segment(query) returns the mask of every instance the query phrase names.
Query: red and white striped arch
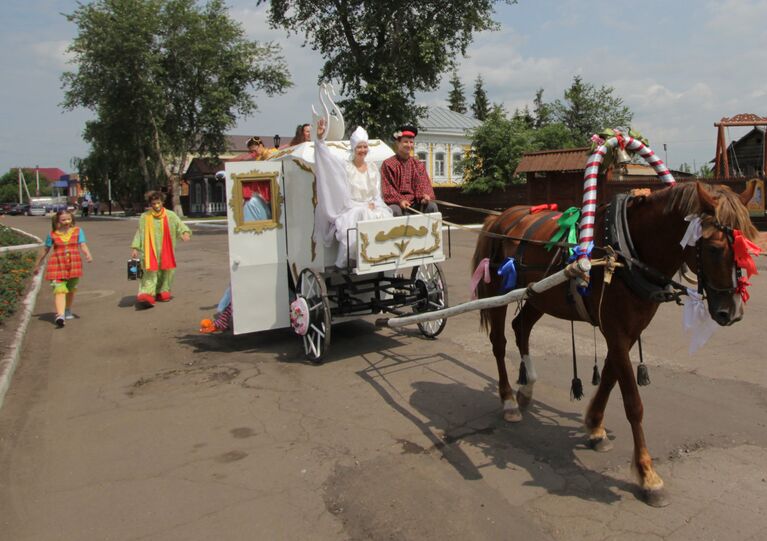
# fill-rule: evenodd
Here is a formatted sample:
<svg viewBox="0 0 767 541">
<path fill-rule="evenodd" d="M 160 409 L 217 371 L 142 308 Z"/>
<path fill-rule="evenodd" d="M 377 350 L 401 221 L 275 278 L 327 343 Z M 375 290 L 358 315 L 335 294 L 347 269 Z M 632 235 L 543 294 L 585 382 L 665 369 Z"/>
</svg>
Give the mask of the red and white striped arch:
<svg viewBox="0 0 767 541">
<path fill-rule="evenodd" d="M 608 149 L 612 149 L 620 144 L 618 137 L 611 137 L 596 149 L 588 159 L 584 177 L 584 187 L 579 236 L 580 259 L 586 257 L 589 244 L 594 240 L 594 228 L 597 200 L 597 178 L 600 166 Z M 626 150 L 637 152 L 648 164 L 652 166 L 661 181 L 670 186 L 675 184 L 675 180 L 662 160 L 655 154 L 653 150 L 639 140 L 628 136 L 622 136 Z"/>
</svg>

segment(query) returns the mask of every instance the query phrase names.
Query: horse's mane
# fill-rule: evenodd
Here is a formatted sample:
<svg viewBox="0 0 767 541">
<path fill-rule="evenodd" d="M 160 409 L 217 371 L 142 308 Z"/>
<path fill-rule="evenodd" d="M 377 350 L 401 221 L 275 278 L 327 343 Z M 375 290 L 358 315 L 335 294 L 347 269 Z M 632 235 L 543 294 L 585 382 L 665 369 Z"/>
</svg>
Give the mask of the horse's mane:
<svg viewBox="0 0 767 541">
<path fill-rule="evenodd" d="M 714 218 L 718 223 L 731 228 L 740 230 L 749 240 L 757 240 L 759 235 L 757 230 L 751 221 L 747 207 L 743 204 L 738 195 L 725 185 L 712 185 L 701 183 L 702 187 L 718 202 Z M 667 191 L 668 195 L 665 212 L 677 212 L 683 216 L 703 213 L 695 182 L 687 182 L 675 185 Z M 651 195 L 659 194 L 667 190 L 661 190 Z"/>
</svg>

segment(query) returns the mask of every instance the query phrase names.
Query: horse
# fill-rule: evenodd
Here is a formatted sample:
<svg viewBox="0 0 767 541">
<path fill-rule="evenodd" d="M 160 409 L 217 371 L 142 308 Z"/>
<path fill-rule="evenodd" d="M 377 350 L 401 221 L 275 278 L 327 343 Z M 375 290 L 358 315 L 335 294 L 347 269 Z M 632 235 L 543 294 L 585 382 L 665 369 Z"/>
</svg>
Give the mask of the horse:
<svg viewBox="0 0 767 541">
<path fill-rule="evenodd" d="M 662 479 L 656 472 L 646 444 L 642 423 L 643 407 L 629 355 L 630 350 L 654 316 L 664 295 L 668 294 L 672 276 L 684 265 L 697 275 L 700 291 L 705 293 L 709 315 L 721 326 L 731 325 L 743 317 L 743 302 L 733 250 L 733 230 L 739 230 L 744 237 L 754 241 L 758 235 L 745 205 L 752 198 L 755 183 L 751 183 L 742 194 L 737 194 L 725 186 L 713 186 L 691 181 L 660 189 L 647 195 L 624 197 L 621 211 L 616 213 L 617 199 L 597 208 L 594 239 L 610 241 L 610 233 L 616 231 L 613 216 L 623 214 L 625 236 L 633 247 L 633 257 L 623 245 L 617 253 L 624 266 L 609 280 L 604 267 L 593 267 L 589 279 L 590 294 L 582 297 L 582 306 L 578 306 L 575 289 L 565 284 L 531 296 L 522 306 L 512 323 L 517 347 L 522 358 L 519 390 L 515 395 L 505 365 L 506 336 L 504 331 L 507 306 L 481 310 L 481 325 L 488 332 L 499 372 L 499 392 L 506 422 L 520 422 L 523 411 L 531 401 L 537 376 L 529 350 L 529 337 L 534 324 L 545 314 L 571 321 L 586 321 L 599 328 L 606 341 L 607 353 L 598 387 L 584 415 L 589 446 L 596 451 L 608 451 L 612 446 L 605 431 L 604 414 L 609 395 L 617 381 L 623 398 L 626 416 L 631 426 L 634 443 L 633 463 L 641 484 L 640 495 L 652 506 L 668 505 L 668 496 Z M 490 268 L 500 267 L 508 256 L 516 258 L 518 278 L 522 284 L 533 282 L 563 267 L 568 249 L 547 250 L 544 244 L 555 233 L 560 213 L 549 210 L 531 213 L 531 207 L 516 206 L 486 219 L 473 256 L 472 269 L 476 269 L 484 258 L 489 258 Z M 680 242 L 689 228 L 689 215 L 700 216 L 702 234 L 694 246 L 681 247 Z M 476 290 L 479 298 L 498 295 L 502 278 L 492 271 L 490 283 L 480 282 Z M 655 294 L 642 295 L 632 282 L 638 273 L 640 281 L 655 283 Z M 595 246 L 592 254 L 607 253 L 606 246 Z"/>
</svg>

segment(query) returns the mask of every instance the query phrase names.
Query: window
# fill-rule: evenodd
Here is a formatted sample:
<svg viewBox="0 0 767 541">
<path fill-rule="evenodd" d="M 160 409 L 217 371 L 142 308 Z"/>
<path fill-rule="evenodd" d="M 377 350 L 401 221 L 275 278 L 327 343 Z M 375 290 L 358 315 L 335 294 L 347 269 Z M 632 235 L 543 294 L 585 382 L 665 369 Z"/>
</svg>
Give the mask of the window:
<svg viewBox="0 0 767 541">
<path fill-rule="evenodd" d="M 434 177 L 445 177 L 445 154 L 442 152 L 437 152 L 434 156 Z"/>
<path fill-rule="evenodd" d="M 427 163 L 427 153 L 423 151 L 419 152 L 417 154 L 418 159 L 425 164 Z"/>
<path fill-rule="evenodd" d="M 278 178 L 278 173 L 249 173 L 237 175 L 233 175 L 233 186 L 231 206 L 234 212 L 235 233 L 246 231 L 260 233 L 266 230 L 282 227 L 280 223 L 280 206 L 282 199 L 279 189 Z"/>
<path fill-rule="evenodd" d="M 459 151 L 453 153 L 452 158 L 452 168 L 453 176 L 457 178 L 463 176 L 463 163 L 462 165 L 463 153 Z"/>
</svg>

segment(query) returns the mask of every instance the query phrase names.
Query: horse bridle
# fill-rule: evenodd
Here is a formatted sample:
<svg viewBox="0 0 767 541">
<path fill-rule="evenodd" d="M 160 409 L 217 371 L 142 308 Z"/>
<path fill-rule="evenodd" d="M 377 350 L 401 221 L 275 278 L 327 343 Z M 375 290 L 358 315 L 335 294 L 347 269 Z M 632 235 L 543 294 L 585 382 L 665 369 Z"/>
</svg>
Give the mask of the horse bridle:
<svg viewBox="0 0 767 541">
<path fill-rule="evenodd" d="M 728 288 L 718 288 L 706 283 L 706 276 L 703 270 L 702 257 L 703 242 L 702 237 L 696 241 L 696 255 L 698 283 L 698 293 L 704 296 L 706 291 L 721 294 L 735 294 L 738 290 L 737 285 L 740 281 L 742 274 L 741 268 L 735 263 L 735 286 Z M 730 249 L 734 254 L 733 246 L 734 240 L 734 230 L 730 227 L 724 225 L 715 220 L 711 225 L 723 233 Z"/>
</svg>

